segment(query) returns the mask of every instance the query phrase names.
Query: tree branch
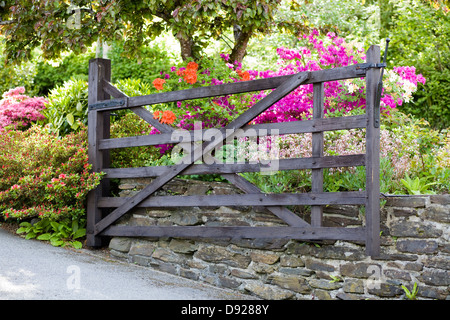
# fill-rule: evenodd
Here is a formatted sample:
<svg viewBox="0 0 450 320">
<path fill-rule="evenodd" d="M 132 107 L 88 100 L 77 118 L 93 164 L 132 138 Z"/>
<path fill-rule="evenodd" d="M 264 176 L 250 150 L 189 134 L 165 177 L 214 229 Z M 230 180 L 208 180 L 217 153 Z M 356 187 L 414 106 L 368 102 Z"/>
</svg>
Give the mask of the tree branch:
<svg viewBox="0 0 450 320">
<path fill-rule="evenodd" d="M 0 20 L 0 25 L 8 25 L 12 24 L 17 23 L 17 20 L 8 20 L 6 21 Z"/>
</svg>

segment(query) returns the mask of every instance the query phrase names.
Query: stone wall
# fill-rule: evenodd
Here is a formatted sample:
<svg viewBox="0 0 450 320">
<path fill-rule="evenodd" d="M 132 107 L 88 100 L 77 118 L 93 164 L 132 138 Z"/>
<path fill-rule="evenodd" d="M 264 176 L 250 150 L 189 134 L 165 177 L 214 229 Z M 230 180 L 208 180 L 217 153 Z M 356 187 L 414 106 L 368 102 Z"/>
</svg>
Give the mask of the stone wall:
<svg viewBox="0 0 450 320">
<path fill-rule="evenodd" d="M 402 285 L 411 290 L 414 284 L 418 285 L 417 299 L 450 299 L 450 195 L 432 195 L 428 196 L 407 196 L 387 197 L 381 212 L 382 248 L 380 257 L 375 259 L 365 256 L 365 245 L 355 242 L 333 241 L 309 242 L 277 240 L 195 240 L 167 238 L 157 239 L 116 237 L 111 239 L 109 247 L 112 254 L 134 263 L 183 277 L 238 291 L 264 299 L 351 299 L 406 299 Z M 161 209 L 139 208 L 119 220 L 116 224 L 135 225 L 210 225 L 283 226 L 283 222 L 262 208 L 242 206 L 224 207 Z M 173 180 L 158 193 L 187 195 L 210 194 L 230 194 L 239 191 L 225 183 Z M 356 206 L 329 206 L 324 209 L 324 226 L 364 226 L 364 211 Z M 121 196 L 130 196 L 149 183 L 144 179 L 122 179 Z M 298 212 L 308 221 L 307 208 Z"/>
</svg>

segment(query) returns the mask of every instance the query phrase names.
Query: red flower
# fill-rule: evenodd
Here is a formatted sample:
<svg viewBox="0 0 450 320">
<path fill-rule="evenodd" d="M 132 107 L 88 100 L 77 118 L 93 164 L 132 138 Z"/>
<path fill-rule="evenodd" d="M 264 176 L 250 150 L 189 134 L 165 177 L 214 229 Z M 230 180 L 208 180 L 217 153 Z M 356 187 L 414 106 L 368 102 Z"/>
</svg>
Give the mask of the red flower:
<svg viewBox="0 0 450 320">
<path fill-rule="evenodd" d="M 197 76 L 196 69 L 186 69 L 183 76 L 185 81 L 190 84 L 193 84 L 197 82 Z"/>
<path fill-rule="evenodd" d="M 246 81 L 250 80 L 250 75 L 248 71 L 243 71 L 238 69 L 236 72 L 237 72 L 242 81 Z"/>
<path fill-rule="evenodd" d="M 153 113 L 153 118 L 155 119 L 159 119 L 161 114 L 161 111 L 158 110 Z"/>
<path fill-rule="evenodd" d="M 160 78 L 156 78 L 153 82 L 154 87 L 158 90 L 163 90 L 163 84 L 167 82 L 165 80 Z"/>
<path fill-rule="evenodd" d="M 189 70 L 193 70 L 197 71 L 198 69 L 198 64 L 193 61 L 192 61 L 188 63 L 186 68 Z"/>
<path fill-rule="evenodd" d="M 162 117 L 160 121 L 162 123 L 172 124 L 175 120 L 176 119 L 176 115 L 171 111 L 164 111 Z"/>
</svg>

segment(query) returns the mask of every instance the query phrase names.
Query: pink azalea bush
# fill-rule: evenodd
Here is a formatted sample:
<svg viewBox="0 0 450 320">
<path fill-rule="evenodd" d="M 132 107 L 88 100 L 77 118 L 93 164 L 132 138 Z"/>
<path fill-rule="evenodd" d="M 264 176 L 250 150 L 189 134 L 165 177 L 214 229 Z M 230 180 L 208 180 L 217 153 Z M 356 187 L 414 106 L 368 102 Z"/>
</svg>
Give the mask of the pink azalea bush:
<svg viewBox="0 0 450 320">
<path fill-rule="evenodd" d="M 91 166 L 88 162 L 87 147 L 87 136 L 85 128 L 79 132 L 68 135 L 60 139 L 55 134 L 49 133 L 48 127 L 41 127 L 36 125 L 25 131 L 0 129 L 2 138 L 0 142 L 0 215 L 7 219 L 15 219 L 19 220 L 35 217 L 57 220 L 65 218 L 79 218 L 85 214 L 85 200 L 87 193 L 99 184 L 102 174 L 90 172 Z"/>
<path fill-rule="evenodd" d="M 25 87 L 18 87 L 5 92 L 2 96 L 3 98 L 0 102 L 0 128 L 10 127 L 17 128 L 27 128 L 31 123 L 46 118 L 40 113 L 45 107 L 46 99 L 42 97 L 31 97 L 24 95 L 25 91 Z"/>
<path fill-rule="evenodd" d="M 365 53 L 360 45 L 353 42 L 347 43 L 344 39 L 337 36 L 333 33 L 328 33 L 326 38 L 320 39 L 317 31 L 313 31 L 310 35 L 304 35 L 302 40 L 306 45 L 296 49 L 278 48 L 277 53 L 279 57 L 278 70 L 250 71 L 250 75 L 254 78 L 266 78 L 294 74 L 299 72 L 320 70 L 347 66 L 365 62 Z M 347 113 L 355 109 L 365 108 L 365 79 L 356 78 L 342 81 L 332 81 L 324 83 L 324 93 L 325 97 L 324 108 L 325 116 L 331 116 L 334 112 Z M 256 119 L 253 123 L 270 123 L 302 120 L 311 118 L 313 102 L 313 84 L 302 86 L 275 104 Z M 419 74 L 415 74 L 415 67 L 396 67 L 391 71 L 386 71 L 383 81 L 384 85 L 381 101 L 381 109 L 388 113 L 390 109 L 395 108 L 411 98 L 411 94 L 417 89 L 417 82 L 425 83 L 425 78 Z M 269 92 L 260 92 L 251 97 L 254 103 L 266 96 Z"/>
<path fill-rule="evenodd" d="M 215 59 L 211 60 L 205 59 L 198 64 L 191 62 L 186 65 L 171 68 L 167 73 L 161 71 L 161 78 L 156 79 L 155 92 L 179 90 L 200 86 L 211 85 L 288 75 L 300 72 L 320 70 L 347 66 L 365 62 L 365 52 L 361 45 L 355 42 L 348 43 L 342 38 L 333 33 L 328 33 L 326 37 L 320 37 L 318 31 L 314 31 L 310 34 L 303 36 L 299 41 L 304 45 L 297 48 L 287 48 L 281 47 L 276 50 L 279 58 L 277 70 L 267 70 L 263 71 L 251 70 L 244 71 L 240 63 L 231 61 L 228 54 L 220 54 L 220 60 Z M 244 94 L 177 102 L 166 108 L 174 112 L 176 119 L 173 124 L 180 128 L 192 130 L 195 122 L 202 122 L 202 128 L 217 127 L 223 127 L 247 109 L 266 96 L 271 91 L 262 91 L 252 94 Z M 365 107 L 365 80 L 360 78 L 340 81 L 332 81 L 324 83 L 325 101 L 324 112 L 326 117 L 337 115 L 344 115 L 359 112 Z M 297 121 L 311 118 L 313 101 L 313 84 L 301 86 L 260 115 L 252 123 L 267 123 L 293 121 Z M 381 109 L 387 114 L 393 109 L 410 99 L 412 94 L 417 88 L 417 82 L 425 83 L 423 76 L 415 73 L 415 67 L 396 67 L 391 70 L 385 70 L 384 87 L 381 100 Z M 171 149 L 171 145 L 159 145 L 160 151 L 163 154 Z M 158 130 L 153 128 L 150 134 L 158 134 Z M 155 106 L 153 111 L 162 111 L 159 106 Z M 191 64 L 195 64 L 195 68 L 189 68 Z M 186 79 L 189 71 L 189 81 Z"/>
</svg>

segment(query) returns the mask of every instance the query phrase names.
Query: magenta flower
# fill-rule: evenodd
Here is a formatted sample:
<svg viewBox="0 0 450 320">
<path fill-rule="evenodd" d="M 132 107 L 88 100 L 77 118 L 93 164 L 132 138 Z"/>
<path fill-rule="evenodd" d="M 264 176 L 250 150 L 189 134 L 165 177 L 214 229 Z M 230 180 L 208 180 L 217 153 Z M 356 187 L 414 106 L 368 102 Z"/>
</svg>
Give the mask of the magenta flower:
<svg viewBox="0 0 450 320">
<path fill-rule="evenodd" d="M 45 108 L 45 103 L 49 102 L 41 97 L 34 97 L 30 98 L 22 93 L 26 92 L 24 87 L 18 87 L 8 91 L 3 94 L 3 98 L 0 102 L 0 129 L 10 125 L 14 127 L 23 126 L 25 127 L 32 122 L 44 119 L 44 116 L 39 112 Z"/>
</svg>

